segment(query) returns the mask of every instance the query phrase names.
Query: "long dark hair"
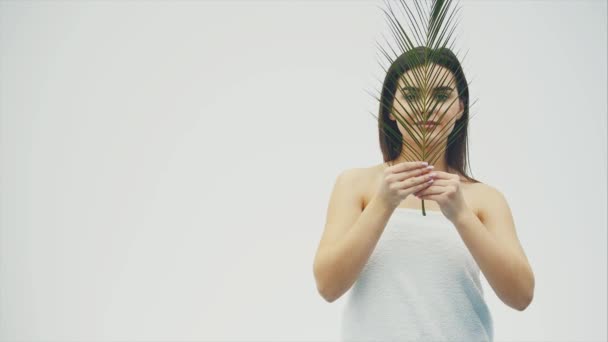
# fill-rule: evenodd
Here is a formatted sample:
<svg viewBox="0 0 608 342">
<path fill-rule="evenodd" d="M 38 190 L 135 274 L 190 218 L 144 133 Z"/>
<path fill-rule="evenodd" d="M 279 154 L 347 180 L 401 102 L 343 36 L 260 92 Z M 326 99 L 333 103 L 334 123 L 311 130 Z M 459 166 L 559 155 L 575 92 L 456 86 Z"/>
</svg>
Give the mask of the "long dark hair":
<svg viewBox="0 0 608 342">
<path fill-rule="evenodd" d="M 457 86 L 457 92 L 464 105 L 464 112 L 460 119 L 456 120 L 454 127 L 461 127 L 452 131 L 447 138 L 449 142 L 446 153 L 447 165 L 461 173 L 467 179 L 475 183 L 481 182 L 468 175 L 465 169 L 468 165 L 468 146 L 467 133 L 469 113 L 469 99 L 468 84 L 464 75 L 460 62 L 453 52 L 448 48 L 431 49 L 425 46 L 421 46 L 403 53 L 391 65 L 384 80 L 381 95 L 378 122 L 380 146 L 383 156 L 384 162 L 394 161 L 402 153 L 401 133 L 397 126 L 397 122 L 390 119 L 389 115 L 392 108 L 397 85 L 400 77 L 409 70 L 426 62 L 432 62 L 448 69 L 454 74 Z"/>
</svg>

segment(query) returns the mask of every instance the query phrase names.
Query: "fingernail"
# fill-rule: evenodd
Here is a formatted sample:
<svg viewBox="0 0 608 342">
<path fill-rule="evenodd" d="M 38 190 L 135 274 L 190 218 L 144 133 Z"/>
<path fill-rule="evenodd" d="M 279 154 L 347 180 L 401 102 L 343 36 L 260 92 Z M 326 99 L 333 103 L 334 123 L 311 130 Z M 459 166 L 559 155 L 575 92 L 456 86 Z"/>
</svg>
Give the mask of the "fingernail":
<svg viewBox="0 0 608 342">
<path fill-rule="evenodd" d="M 433 169 L 435 167 L 432 165 L 430 165 L 425 168 L 429 169 Z"/>
</svg>

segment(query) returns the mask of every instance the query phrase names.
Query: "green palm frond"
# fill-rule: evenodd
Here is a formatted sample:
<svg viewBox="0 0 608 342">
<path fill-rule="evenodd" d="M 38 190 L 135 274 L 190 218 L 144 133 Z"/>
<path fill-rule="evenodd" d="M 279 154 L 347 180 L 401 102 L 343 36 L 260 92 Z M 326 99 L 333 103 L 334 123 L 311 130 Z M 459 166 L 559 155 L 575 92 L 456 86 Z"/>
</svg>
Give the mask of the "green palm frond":
<svg viewBox="0 0 608 342">
<path fill-rule="evenodd" d="M 379 104 L 379 112 L 391 114 L 411 139 L 405 141 L 396 124 L 387 124 L 382 118 L 370 113 L 379 123 L 380 132 L 395 146 L 401 146 L 400 154 L 407 161 L 421 160 L 433 164 L 448 151 L 448 147 L 457 140 L 463 128 L 467 127 L 470 119 L 468 112 L 472 104 L 464 103 L 463 113 L 459 121 L 452 117 L 444 117 L 449 112 L 453 113 L 465 91 L 468 103 L 468 84 L 464 78 L 459 82 L 467 85 L 458 89 L 458 75 L 448 72 L 442 73 L 443 67 L 437 62 L 444 58 L 442 53 L 453 50 L 453 36 L 457 25 L 456 14 L 459 8 L 452 8 L 452 0 L 413 0 L 413 5 L 408 6 L 405 0 L 391 1 L 385 0 L 385 8 L 380 8 L 386 16 L 388 25 L 394 39 L 393 45 L 382 35 L 388 46 L 387 50 L 376 42 L 377 46 L 385 61 L 389 61 L 390 69 L 385 68 L 383 64 L 379 63 L 386 76 L 384 81 L 376 80 L 382 85 L 378 96 L 369 93 Z M 450 101 L 433 100 L 430 96 L 442 91 L 455 92 L 456 96 Z M 436 126 L 417 126 L 416 122 L 425 122 L 431 118 L 443 124 Z M 397 81 L 388 80 L 389 71 L 400 70 Z M 422 199 L 422 214 L 426 215 L 424 203 Z M 449 80 L 451 74 L 455 79 L 453 85 Z M 417 98 L 414 102 L 408 99 L 413 96 Z M 452 86 L 451 90 L 439 87 Z M 399 80 L 404 86 L 399 88 Z"/>
</svg>

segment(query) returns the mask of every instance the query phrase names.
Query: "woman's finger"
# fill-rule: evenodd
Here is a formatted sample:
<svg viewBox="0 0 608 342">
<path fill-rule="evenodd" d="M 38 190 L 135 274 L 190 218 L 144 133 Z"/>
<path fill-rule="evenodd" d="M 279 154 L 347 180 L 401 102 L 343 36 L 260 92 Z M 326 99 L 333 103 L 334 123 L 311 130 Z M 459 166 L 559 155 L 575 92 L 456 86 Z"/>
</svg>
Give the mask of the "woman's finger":
<svg viewBox="0 0 608 342">
<path fill-rule="evenodd" d="M 436 174 L 435 178 L 438 179 L 453 179 L 455 175 L 455 174 L 450 173 L 442 171 L 433 170 L 433 174 L 434 172 Z"/>
<path fill-rule="evenodd" d="M 437 186 L 434 184 L 422 190 L 415 193 L 416 196 L 432 195 L 439 194 L 443 193 L 445 190 L 445 186 Z M 436 180 L 434 183 L 437 182 Z"/>
<path fill-rule="evenodd" d="M 442 195 L 425 195 L 420 197 L 420 198 L 426 200 L 430 200 L 438 202 L 440 202 L 441 198 L 439 197 Z"/>
<path fill-rule="evenodd" d="M 405 161 L 385 168 L 385 173 L 400 173 L 402 172 L 414 170 L 420 168 L 424 168 L 427 166 L 421 161 Z"/>
<path fill-rule="evenodd" d="M 453 183 L 449 180 L 441 179 L 434 179 L 432 186 L 447 186 L 452 184 Z"/>
<path fill-rule="evenodd" d="M 417 196 L 421 194 L 431 194 L 430 190 L 434 192 L 432 193 L 438 194 L 442 193 L 445 191 L 445 187 L 453 185 L 451 184 L 453 183 L 449 180 L 443 179 L 437 179 L 433 181 L 432 185 L 422 190 L 416 192 L 415 195 Z"/>
</svg>

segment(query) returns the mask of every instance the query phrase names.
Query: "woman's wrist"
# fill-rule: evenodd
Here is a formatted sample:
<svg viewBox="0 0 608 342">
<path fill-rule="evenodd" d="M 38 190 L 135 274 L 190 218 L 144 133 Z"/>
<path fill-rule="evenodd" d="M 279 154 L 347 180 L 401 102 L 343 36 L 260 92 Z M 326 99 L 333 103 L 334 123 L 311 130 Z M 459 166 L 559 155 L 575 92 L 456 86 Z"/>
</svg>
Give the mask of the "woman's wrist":
<svg viewBox="0 0 608 342">
<path fill-rule="evenodd" d="M 476 216 L 474 212 L 468 207 L 467 208 L 459 212 L 453 220 L 453 224 L 458 227 L 465 225 L 474 217 Z"/>
<path fill-rule="evenodd" d="M 376 209 L 384 213 L 392 213 L 395 209 L 398 206 L 392 203 L 391 203 L 385 199 L 381 196 L 377 195 L 373 196 L 368 206 L 370 206 L 370 205 Z"/>
</svg>

